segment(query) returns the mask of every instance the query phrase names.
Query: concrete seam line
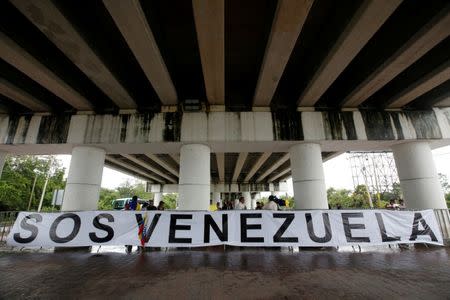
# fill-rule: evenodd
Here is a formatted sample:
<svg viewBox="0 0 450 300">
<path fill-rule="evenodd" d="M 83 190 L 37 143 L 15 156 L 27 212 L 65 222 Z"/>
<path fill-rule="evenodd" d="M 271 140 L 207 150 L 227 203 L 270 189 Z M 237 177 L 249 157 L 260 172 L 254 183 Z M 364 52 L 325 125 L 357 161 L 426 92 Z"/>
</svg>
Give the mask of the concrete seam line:
<svg viewBox="0 0 450 300">
<path fill-rule="evenodd" d="M 299 180 L 293 181 L 293 183 L 306 182 L 320 181 L 324 181 L 324 179 L 310 179 L 306 180 Z"/>
<path fill-rule="evenodd" d="M 416 178 L 411 178 L 403 179 L 399 178 L 400 181 L 411 181 L 415 180 L 430 179 L 438 179 L 438 177 L 420 177 Z"/>
<path fill-rule="evenodd" d="M 69 184 L 78 185 L 86 185 L 95 186 L 99 186 L 102 184 L 98 184 L 84 183 L 79 183 L 73 182 L 75 183 L 69 182 L 68 181 L 66 185 L 71 185 Z"/>
</svg>

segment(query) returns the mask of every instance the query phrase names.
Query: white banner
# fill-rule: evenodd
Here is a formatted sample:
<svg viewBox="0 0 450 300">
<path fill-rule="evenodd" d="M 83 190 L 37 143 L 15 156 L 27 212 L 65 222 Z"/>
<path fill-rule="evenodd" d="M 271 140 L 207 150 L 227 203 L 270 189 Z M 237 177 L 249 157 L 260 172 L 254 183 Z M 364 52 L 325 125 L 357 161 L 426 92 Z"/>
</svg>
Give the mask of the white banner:
<svg viewBox="0 0 450 300">
<path fill-rule="evenodd" d="M 364 244 L 369 245 L 404 243 L 426 243 L 442 245 L 443 241 L 433 210 L 411 211 L 359 210 L 273 211 L 246 210 L 242 211 L 195 212 L 177 211 L 93 211 L 50 213 L 20 212 L 7 240 L 8 245 L 17 246 L 68 247 L 98 245 L 142 245 L 150 247 L 189 247 L 218 245 L 253 246 L 332 246 Z"/>
</svg>

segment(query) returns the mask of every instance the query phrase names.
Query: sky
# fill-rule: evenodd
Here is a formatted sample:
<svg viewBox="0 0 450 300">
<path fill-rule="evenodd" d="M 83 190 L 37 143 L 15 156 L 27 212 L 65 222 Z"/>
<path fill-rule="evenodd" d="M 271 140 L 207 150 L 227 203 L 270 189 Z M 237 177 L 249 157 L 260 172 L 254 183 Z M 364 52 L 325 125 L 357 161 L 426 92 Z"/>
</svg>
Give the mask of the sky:
<svg viewBox="0 0 450 300">
<path fill-rule="evenodd" d="M 325 183 L 327 188 L 331 187 L 338 188 L 353 189 L 353 184 L 350 164 L 347 157 L 347 154 L 343 154 L 324 163 Z M 126 182 L 127 180 L 133 183 L 142 181 L 133 177 L 106 167 L 104 167 L 102 182 L 101 186 L 105 188 L 113 189 L 117 187 L 122 183 Z M 438 174 L 439 173 L 444 173 L 450 180 L 450 146 L 439 148 L 432 151 Z M 70 164 L 71 155 L 57 155 L 58 159 L 66 169 L 66 177 L 67 175 Z M 289 189 L 288 194 L 293 195 L 292 185 L 292 181 L 290 178 L 287 183 Z"/>
</svg>

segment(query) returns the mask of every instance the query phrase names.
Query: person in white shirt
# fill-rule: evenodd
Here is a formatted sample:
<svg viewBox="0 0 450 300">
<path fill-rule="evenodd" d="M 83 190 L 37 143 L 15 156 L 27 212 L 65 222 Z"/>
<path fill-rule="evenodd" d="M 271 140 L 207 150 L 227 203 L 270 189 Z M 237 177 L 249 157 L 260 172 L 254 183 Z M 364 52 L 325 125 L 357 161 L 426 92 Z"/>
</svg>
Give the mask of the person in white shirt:
<svg viewBox="0 0 450 300">
<path fill-rule="evenodd" d="M 244 197 L 240 197 L 238 201 L 238 202 L 235 203 L 235 205 L 234 209 L 237 210 L 245 210 L 247 209 L 245 205 L 245 201 Z"/>
<path fill-rule="evenodd" d="M 272 195 L 270 196 L 269 197 L 269 202 L 267 203 L 263 206 L 263 210 L 278 210 L 278 206 L 276 202 L 276 197 Z"/>
</svg>

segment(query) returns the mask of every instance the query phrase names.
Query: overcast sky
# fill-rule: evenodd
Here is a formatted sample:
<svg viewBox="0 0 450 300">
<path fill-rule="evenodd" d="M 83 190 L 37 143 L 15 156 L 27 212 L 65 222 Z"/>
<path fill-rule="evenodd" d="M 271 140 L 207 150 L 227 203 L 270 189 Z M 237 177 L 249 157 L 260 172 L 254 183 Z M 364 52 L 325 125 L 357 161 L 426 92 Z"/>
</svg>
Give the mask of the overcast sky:
<svg viewBox="0 0 450 300">
<path fill-rule="evenodd" d="M 353 189 L 352 175 L 349 162 L 346 154 L 343 154 L 324 163 L 325 181 L 327 187 Z M 122 183 L 128 180 L 132 182 L 140 182 L 140 180 L 109 168 L 105 167 L 103 172 L 102 187 L 113 189 L 120 185 Z M 434 149 L 433 152 L 433 156 L 438 172 L 446 175 L 450 180 L 450 146 Z M 66 177 L 69 168 L 71 155 L 58 155 L 57 157 L 66 169 Z M 288 181 L 289 192 L 292 196 L 292 180 Z"/>
</svg>

